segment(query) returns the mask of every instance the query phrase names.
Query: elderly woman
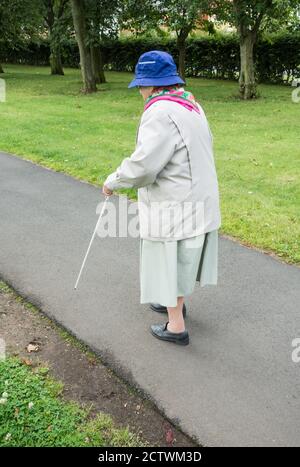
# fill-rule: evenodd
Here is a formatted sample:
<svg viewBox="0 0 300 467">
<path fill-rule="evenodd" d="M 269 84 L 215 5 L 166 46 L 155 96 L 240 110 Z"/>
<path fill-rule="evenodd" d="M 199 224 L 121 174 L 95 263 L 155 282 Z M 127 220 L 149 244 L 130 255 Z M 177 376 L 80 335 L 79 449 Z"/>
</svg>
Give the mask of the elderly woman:
<svg viewBox="0 0 300 467">
<path fill-rule="evenodd" d="M 138 198 L 140 233 L 140 271 L 141 303 L 150 303 L 150 308 L 154 311 L 168 314 L 168 321 L 164 324 L 151 325 L 151 332 L 156 338 L 182 345 L 189 344 L 189 334 L 185 327 L 186 308 L 183 300 L 193 292 L 197 280 L 201 285 L 217 283 L 218 231 L 221 222 L 219 200 L 218 184 L 212 149 L 212 136 L 203 109 L 195 100 L 192 94 L 181 87 L 184 83 L 178 74 L 173 58 L 168 53 L 160 51 L 150 51 L 141 55 L 135 69 L 135 78 L 128 87 L 138 87 L 145 102 L 144 110 L 137 135 L 136 148 L 131 157 L 125 158 L 115 172 L 108 176 L 103 187 L 103 194 L 110 196 L 116 188 L 138 187 Z"/>
</svg>

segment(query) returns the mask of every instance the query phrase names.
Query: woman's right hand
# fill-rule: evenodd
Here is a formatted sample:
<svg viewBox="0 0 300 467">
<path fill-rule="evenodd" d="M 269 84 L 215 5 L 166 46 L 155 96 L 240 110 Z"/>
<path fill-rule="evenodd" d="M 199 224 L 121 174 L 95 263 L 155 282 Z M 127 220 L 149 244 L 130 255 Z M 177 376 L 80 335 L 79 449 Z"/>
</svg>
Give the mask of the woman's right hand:
<svg viewBox="0 0 300 467">
<path fill-rule="evenodd" d="M 113 191 L 109 189 L 106 185 L 103 185 L 102 190 L 103 194 L 106 196 L 111 196 L 113 193 Z"/>
</svg>

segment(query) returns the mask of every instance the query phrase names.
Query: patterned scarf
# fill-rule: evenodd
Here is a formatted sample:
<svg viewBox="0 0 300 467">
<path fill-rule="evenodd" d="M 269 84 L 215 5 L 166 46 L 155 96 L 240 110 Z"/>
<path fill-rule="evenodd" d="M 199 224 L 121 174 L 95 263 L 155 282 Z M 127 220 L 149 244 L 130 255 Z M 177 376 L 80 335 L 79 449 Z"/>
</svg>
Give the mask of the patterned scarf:
<svg viewBox="0 0 300 467">
<path fill-rule="evenodd" d="M 150 107 L 154 103 L 160 100 L 166 100 L 176 102 L 183 106 L 191 111 L 194 110 L 198 113 L 201 113 L 198 107 L 195 99 L 192 93 L 186 90 L 182 87 L 174 86 L 174 88 L 166 88 L 162 87 L 156 88 L 154 92 L 146 99 L 145 104 L 144 111 Z"/>
</svg>

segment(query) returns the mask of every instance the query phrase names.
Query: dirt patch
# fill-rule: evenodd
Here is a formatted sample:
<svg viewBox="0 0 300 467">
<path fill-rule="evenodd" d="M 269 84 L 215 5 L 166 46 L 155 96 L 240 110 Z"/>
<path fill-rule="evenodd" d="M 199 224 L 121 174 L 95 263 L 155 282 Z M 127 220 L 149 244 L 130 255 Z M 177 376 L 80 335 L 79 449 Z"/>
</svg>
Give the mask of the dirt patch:
<svg viewBox="0 0 300 467">
<path fill-rule="evenodd" d="M 174 446 L 191 447 L 196 445 L 192 440 L 175 427 L 160 414 L 154 405 L 133 388 L 122 381 L 91 352 L 58 326 L 45 317 L 34 307 L 21 298 L 12 290 L 0 283 L 0 338 L 5 340 L 7 354 L 16 355 L 24 359 L 25 363 L 33 366 L 40 365 L 48 366 L 52 376 L 64 383 L 63 397 L 92 407 L 91 413 L 103 412 L 111 415 L 117 426 L 128 426 L 131 431 L 137 433 L 152 446 Z"/>
</svg>

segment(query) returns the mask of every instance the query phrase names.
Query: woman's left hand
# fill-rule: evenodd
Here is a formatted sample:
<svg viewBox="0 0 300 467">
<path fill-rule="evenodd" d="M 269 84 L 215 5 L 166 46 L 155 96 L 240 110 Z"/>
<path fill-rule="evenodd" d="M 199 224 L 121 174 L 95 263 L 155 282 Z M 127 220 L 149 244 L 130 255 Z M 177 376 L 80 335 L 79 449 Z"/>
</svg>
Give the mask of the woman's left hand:
<svg viewBox="0 0 300 467">
<path fill-rule="evenodd" d="M 103 185 L 102 190 L 103 194 L 106 196 L 111 196 L 113 193 L 113 191 L 109 189 L 106 185 Z"/>
</svg>

